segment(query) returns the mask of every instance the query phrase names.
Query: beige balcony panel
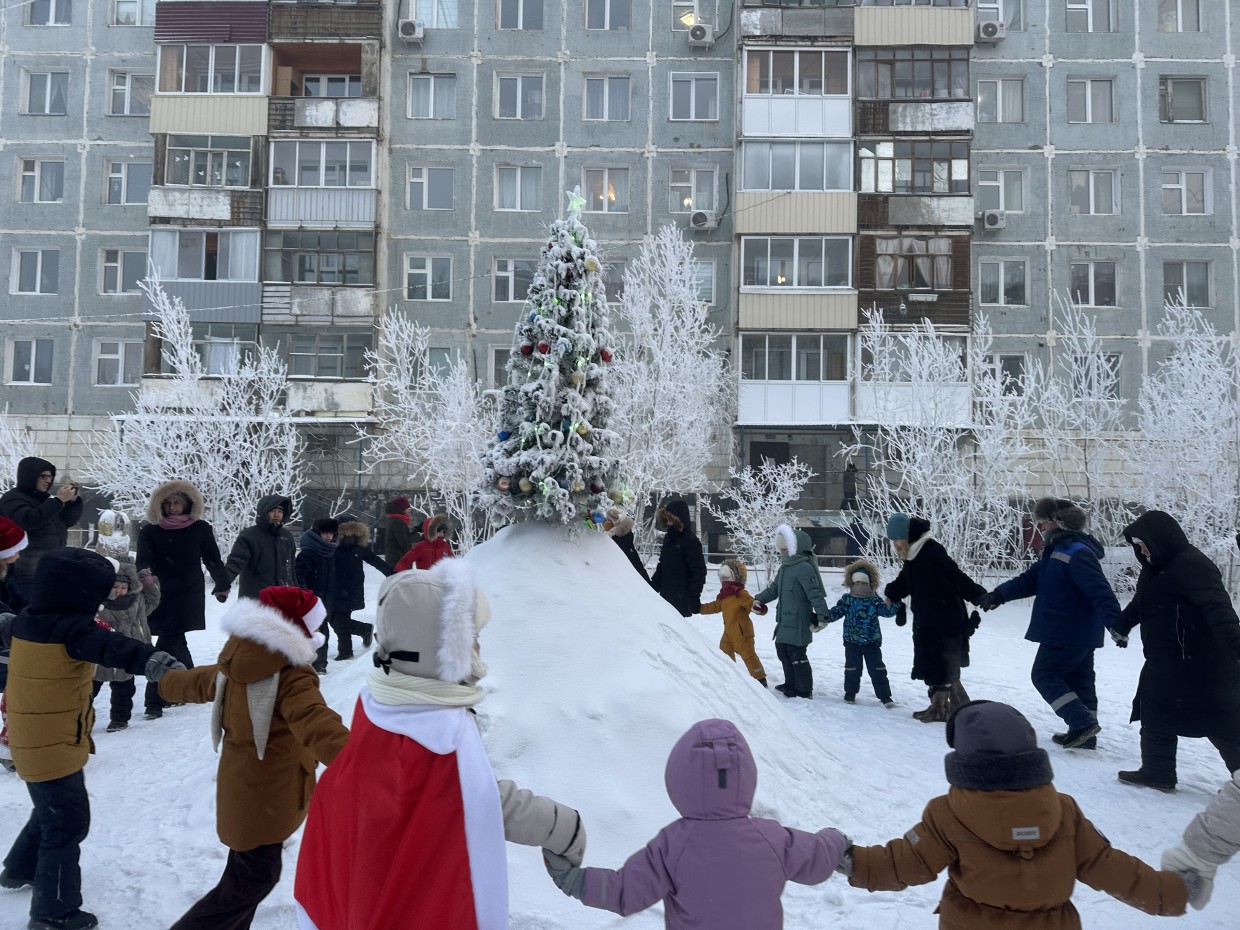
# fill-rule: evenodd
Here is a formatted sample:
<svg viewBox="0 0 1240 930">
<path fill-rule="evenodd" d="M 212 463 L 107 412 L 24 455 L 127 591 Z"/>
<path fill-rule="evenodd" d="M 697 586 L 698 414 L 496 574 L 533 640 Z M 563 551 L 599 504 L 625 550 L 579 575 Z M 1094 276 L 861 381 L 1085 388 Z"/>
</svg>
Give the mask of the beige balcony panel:
<svg viewBox="0 0 1240 930">
<path fill-rule="evenodd" d="M 221 399 L 223 387 L 218 379 L 207 378 L 192 382 L 187 386 L 185 382 L 173 378 L 157 376 L 144 376 L 139 387 L 139 395 L 142 402 L 164 408 L 183 408 L 190 405 L 197 396 L 214 401 Z M 182 394 L 182 389 L 188 390 L 188 396 Z"/>
<path fill-rule="evenodd" d="M 866 6 L 856 8 L 854 16 L 854 45 L 859 46 L 947 45 L 974 45 L 975 16 L 972 7 L 950 8 L 915 6 L 881 7 Z"/>
<path fill-rule="evenodd" d="M 816 293 L 740 292 L 738 325 L 741 330 L 792 330 L 810 332 L 820 330 L 855 330 L 858 325 L 858 297 L 855 292 L 833 293 Z"/>
<path fill-rule="evenodd" d="M 857 230 L 857 195 L 851 192 L 750 191 L 738 193 L 735 215 L 735 230 L 737 234 L 854 234 Z"/>
<path fill-rule="evenodd" d="M 268 97 L 261 95 L 164 95 L 156 94 L 151 101 L 150 133 L 206 134 L 266 136 L 268 124 Z"/>
</svg>

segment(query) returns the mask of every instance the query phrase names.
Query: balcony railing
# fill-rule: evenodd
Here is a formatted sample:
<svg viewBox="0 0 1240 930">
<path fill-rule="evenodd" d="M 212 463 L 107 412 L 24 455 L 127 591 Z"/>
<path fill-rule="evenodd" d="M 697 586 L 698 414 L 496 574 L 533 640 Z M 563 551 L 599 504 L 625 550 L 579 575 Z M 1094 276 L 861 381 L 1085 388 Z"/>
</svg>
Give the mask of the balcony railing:
<svg viewBox="0 0 1240 930">
<path fill-rule="evenodd" d="M 373 97 L 350 98 L 278 97 L 269 98 L 268 131 L 292 131 L 311 129 L 316 131 L 337 130 L 349 135 L 377 133 L 379 121 L 379 100 Z"/>
</svg>

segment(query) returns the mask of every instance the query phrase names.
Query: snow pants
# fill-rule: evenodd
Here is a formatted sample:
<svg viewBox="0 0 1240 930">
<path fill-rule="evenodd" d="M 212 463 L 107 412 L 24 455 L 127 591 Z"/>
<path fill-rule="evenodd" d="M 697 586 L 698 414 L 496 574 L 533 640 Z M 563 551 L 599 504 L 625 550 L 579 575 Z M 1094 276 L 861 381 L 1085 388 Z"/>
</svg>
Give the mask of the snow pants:
<svg viewBox="0 0 1240 930">
<path fill-rule="evenodd" d="M 752 678 L 763 681 L 767 675 L 755 651 L 753 630 L 751 622 L 742 625 L 748 629 L 730 629 L 726 624 L 719 645 L 722 652 L 734 661 L 739 654 Z"/>
<path fill-rule="evenodd" d="M 33 894 L 30 907 L 30 918 L 44 919 L 61 917 L 81 908 L 80 844 L 89 833 L 90 811 L 83 770 L 45 782 L 25 782 L 34 806 L 31 815 L 4 860 L 4 867 L 16 877 L 33 879 Z"/>
<path fill-rule="evenodd" d="M 1176 734 L 1159 731 L 1143 725 L 1140 730 L 1141 772 L 1151 780 L 1174 785 L 1177 781 L 1176 770 L 1176 761 L 1178 738 Z M 1240 733 L 1225 736 L 1211 735 L 1207 737 L 1219 752 L 1229 773 L 1240 770 Z"/>
<path fill-rule="evenodd" d="M 351 611 L 330 612 L 327 618 L 327 623 L 335 633 L 338 641 L 336 660 L 349 659 L 353 657 L 353 650 L 352 637 L 356 635 L 362 637 L 364 647 L 369 645 L 370 637 L 373 631 L 373 625 L 355 620 L 351 616 Z"/>
<path fill-rule="evenodd" d="M 880 643 L 857 644 L 845 641 L 844 645 L 845 653 L 844 682 L 844 690 L 846 694 L 855 695 L 859 690 L 861 681 L 862 663 L 866 666 L 875 694 L 879 701 L 885 703 L 891 700 L 892 694 L 887 671 L 882 656 Z"/>
<path fill-rule="evenodd" d="M 131 718 L 133 707 L 133 700 L 136 693 L 136 680 L 132 677 L 126 680 L 109 682 L 110 688 L 110 722 L 128 722 Z M 92 683 L 92 696 L 96 698 L 105 683 L 97 680 Z"/>
<path fill-rule="evenodd" d="M 781 662 L 788 696 L 812 697 L 813 685 L 813 672 L 808 660 L 806 646 L 776 642 L 776 653 Z"/>
<path fill-rule="evenodd" d="M 1094 647 L 1063 646 L 1043 643 L 1039 645 L 1031 671 L 1031 682 L 1053 711 L 1064 720 L 1071 731 L 1095 725 L 1098 702 L 1095 685 Z"/>
<path fill-rule="evenodd" d="M 282 844 L 261 845 L 243 852 L 230 849 L 224 871 L 219 883 L 174 924 L 170 930 L 249 930 L 257 908 L 278 883 L 282 868 Z"/>
</svg>

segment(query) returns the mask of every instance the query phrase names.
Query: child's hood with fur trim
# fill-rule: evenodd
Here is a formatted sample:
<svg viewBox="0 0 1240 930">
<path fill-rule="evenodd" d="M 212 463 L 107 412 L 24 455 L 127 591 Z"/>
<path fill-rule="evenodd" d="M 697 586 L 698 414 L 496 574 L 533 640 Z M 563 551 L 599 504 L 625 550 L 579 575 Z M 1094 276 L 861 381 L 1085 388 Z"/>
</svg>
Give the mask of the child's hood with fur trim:
<svg viewBox="0 0 1240 930">
<path fill-rule="evenodd" d="M 232 680 L 247 682 L 267 677 L 286 665 L 310 665 L 324 640 L 321 632 L 307 638 L 301 627 L 276 610 L 250 598 L 240 598 L 233 608 L 226 612 L 220 620 L 220 627 L 231 636 L 261 646 L 262 650 L 245 650 L 233 654 L 228 674 Z M 225 658 L 221 653 L 221 665 Z M 265 659 L 263 651 L 270 657 Z"/>
<path fill-rule="evenodd" d="M 871 589 L 878 591 L 880 580 L 880 573 L 878 567 L 868 560 L 858 559 L 845 567 L 842 586 L 847 589 L 852 587 L 851 580 L 854 572 L 863 571 L 869 575 Z"/>
</svg>

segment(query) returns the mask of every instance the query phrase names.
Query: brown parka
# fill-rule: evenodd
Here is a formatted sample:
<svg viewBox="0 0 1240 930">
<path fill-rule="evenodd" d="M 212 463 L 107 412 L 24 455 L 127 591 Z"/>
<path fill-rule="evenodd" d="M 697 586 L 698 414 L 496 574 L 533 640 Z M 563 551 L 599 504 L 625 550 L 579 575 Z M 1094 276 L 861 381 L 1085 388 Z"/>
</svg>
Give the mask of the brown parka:
<svg viewBox="0 0 1240 930">
<path fill-rule="evenodd" d="M 732 572 L 735 581 L 733 585 L 726 585 L 714 601 L 702 603 L 699 611 L 700 615 L 723 614 L 723 633 L 719 644 L 720 650 L 734 660 L 739 653 L 752 677 L 758 680 L 766 679 L 765 672 L 754 646 L 755 633 L 750 613 L 755 603 L 753 596 L 743 587 L 747 572 L 743 564 L 736 560 L 730 559 L 724 562 Z M 765 605 L 761 605 L 759 612 L 765 612 Z"/>
<path fill-rule="evenodd" d="M 308 811 L 319 763 L 329 764 L 346 743 L 348 732 L 337 713 L 325 704 L 312 663 L 318 643 L 273 609 L 244 597 L 222 620 L 222 627 L 232 634 L 225 644 L 216 665 L 166 673 L 160 683 L 160 694 L 167 702 L 214 702 L 218 673 L 226 679 L 219 717 L 222 735 L 217 783 L 217 830 L 220 840 L 233 851 L 245 851 L 286 840 L 302 823 Z M 260 759 L 246 688 L 279 674 L 265 747 Z"/>
<path fill-rule="evenodd" d="M 1049 785 L 1018 791 L 981 791 L 951 787 L 948 794 L 929 801 L 921 821 L 902 837 L 883 846 L 854 847 L 851 885 L 875 891 L 896 890 L 933 881 L 944 868 L 949 870 L 939 909 L 939 930 L 1080 930 L 1081 920 L 1070 899 L 1077 879 L 1147 913 L 1164 916 L 1183 915 L 1188 895 L 1183 881 L 1174 873 L 1157 871 L 1138 859 L 1115 848 L 1082 814 L 1074 799 Z"/>
</svg>

